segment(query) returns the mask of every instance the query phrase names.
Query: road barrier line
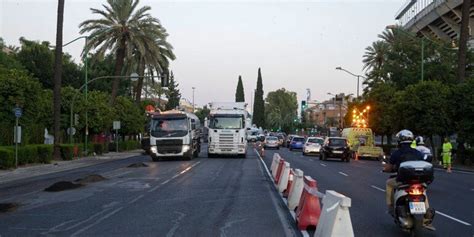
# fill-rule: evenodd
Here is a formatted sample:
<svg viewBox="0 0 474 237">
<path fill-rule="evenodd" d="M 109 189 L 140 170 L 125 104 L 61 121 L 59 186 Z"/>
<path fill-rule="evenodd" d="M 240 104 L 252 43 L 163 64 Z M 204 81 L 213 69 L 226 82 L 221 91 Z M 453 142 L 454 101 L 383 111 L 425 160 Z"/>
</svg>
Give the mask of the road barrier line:
<svg viewBox="0 0 474 237">
<path fill-rule="evenodd" d="M 436 213 L 450 219 L 460 223 L 467 226 L 471 226 L 472 225 L 466 222 L 453 217 L 439 211 L 436 211 Z"/>
<path fill-rule="evenodd" d="M 341 172 L 337 172 L 340 174 L 347 177 L 348 176 L 350 176 L 348 174 Z"/>
<path fill-rule="evenodd" d="M 382 192 L 386 192 L 384 191 L 386 190 L 373 185 L 369 186 L 371 187 Z"/>
</svg>

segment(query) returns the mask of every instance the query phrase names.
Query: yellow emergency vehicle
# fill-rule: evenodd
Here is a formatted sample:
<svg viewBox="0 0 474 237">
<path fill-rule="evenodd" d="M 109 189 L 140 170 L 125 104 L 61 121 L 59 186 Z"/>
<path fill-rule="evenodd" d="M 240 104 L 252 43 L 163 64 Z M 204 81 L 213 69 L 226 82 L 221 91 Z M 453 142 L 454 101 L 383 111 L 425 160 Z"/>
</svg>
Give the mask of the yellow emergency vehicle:
<svg viewBox="0 0 474 237">
<path fill-rule="evenodd" d="M 364 157 L 365 158 L 373 158 L 379 160 L 383 158 L 383 148 L 375 146 L 374 135 L 370 128 L 362 128 L 352 127 L 343 129 L 342 133 L 342 137 L 346 138 L 349 144 L 350 149 L 352 153 L 352 158 L 356 159 Z"/>
</svg>

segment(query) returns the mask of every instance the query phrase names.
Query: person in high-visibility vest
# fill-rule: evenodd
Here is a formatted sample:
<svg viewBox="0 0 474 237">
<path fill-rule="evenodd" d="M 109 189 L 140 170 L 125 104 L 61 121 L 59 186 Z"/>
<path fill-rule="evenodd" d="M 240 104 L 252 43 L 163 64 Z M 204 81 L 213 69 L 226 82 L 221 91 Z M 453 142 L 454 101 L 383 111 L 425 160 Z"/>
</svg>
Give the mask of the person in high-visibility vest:
<svg viewBox="0 0 474 237">
<path fill-rule="evenodd" d="M 448 173 L 451 173 L 451 158 L 452 146 L 448 138 L 445 138 L 444 142 L 442 146 L 442 153 L 443 167 L 446 168 Z"/>
<path fill-rule="evenodd" d="M 417 147 L 416 139 L 415 141 L 414 139 L 410 146 L 411 148 L 416 149 Z"/>
</svg>

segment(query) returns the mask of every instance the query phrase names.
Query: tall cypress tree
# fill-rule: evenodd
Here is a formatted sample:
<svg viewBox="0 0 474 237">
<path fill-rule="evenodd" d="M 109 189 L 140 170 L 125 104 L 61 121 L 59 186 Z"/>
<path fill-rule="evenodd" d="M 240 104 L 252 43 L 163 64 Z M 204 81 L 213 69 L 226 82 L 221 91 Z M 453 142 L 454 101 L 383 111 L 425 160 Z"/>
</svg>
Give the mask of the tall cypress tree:
<svg viewBox="0 0 474 237">
<path fill-rule="evenodd" d="M 259 67 L 258 71 L 257 86 L 255 92 L 253 110 L 253 124 L 256 124 L 257 127 L 260 127 L 265 128 L 265 112 L 263 95 L 264 95 L 262 78 L 261 74 L 261 70 Z"/>
<path fill-rule="evenodd" d="M 181 98 L 181 96 L 180 92 L 178 88 L 179 84 L 175 81 L 173 72 L 171 70 L 169 78 L 169 84 L 168 91 L 167 95 L 168 101 L 166 105 L 166 110 L 169 110 L 174 109 L 179 106 L 179 102 Z"/>
<path fill-rule="evenodd" d="M 245 102 L 245 98 L 243 85 L 241 76 L 239 74 L 238 82 L 235 95 L 235 102 Z"/>
</svg>

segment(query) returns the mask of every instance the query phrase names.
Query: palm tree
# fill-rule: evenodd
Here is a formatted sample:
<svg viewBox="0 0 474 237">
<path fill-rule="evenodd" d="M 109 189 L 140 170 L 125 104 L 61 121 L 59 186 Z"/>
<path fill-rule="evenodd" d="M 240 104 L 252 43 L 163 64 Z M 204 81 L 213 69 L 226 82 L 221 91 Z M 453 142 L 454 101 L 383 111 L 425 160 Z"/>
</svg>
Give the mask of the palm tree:
<svg viewBox="0 0 474 237">
<path fill-rule="evenodd" d="M 64 0 L 58 0 L 57 20 L 56 41 L 55 57 L 54 72 L 54 78 L 53 101 L 53 120 L 54 142 L 53 158 L 58 161 L 61 157 L 60 152 L 60 141 L 61 103 L 61 86 L 62 64 L 62 53 L 63 31 L 63 26 L 64 4 Z"/>
<path fill-rule="evenodd" d="M 366 71 L 367 78 L 364 82 L 364 84 L 368 84 L 370 88 L 374 84 L 380 82 L 384 80 L 383 66 L 385 65 L 387 59 L 387 55 L 390 50 L 390 45 L 385 41 L 378 40 L 372 43 L 372 45 L 367 47 L 364 55 L 362 60 L 364 65 L 362 69 Z"/>
<path fill-rule="evenodd" d="M 111 50 L 115 53 L 116 59 L 114 73 L 115 77 L 122 75 L 124 63 L 126 58 L 132 58 L 133 54 L 137 51 L 142 55 L 146 55 L 151 52 L 157 52 L 158 47 L 155 43 L 158 39 L 166 37 L 166 33 L 160 24 L 159 20 L 153 17 L 148 13 L 151 8 L 146 6 L 136 9 L 140 0 L 107 0 L 108 5 L 103 5 L 105 10 L 91 8 L 92 13 L 99 14 L 102 18 L 98 19 L 86 20 L 79 25 L 81 28 L 80 33 L 90 33 L 89 40 L 83 52 L 87 52 L 91 49 L 97 49 L 97 53 L 102 55 Z M 110 104 L 113 104 L 117 95 L 120 79 L 117 78 L 113 80 Z"/>
</svg>

